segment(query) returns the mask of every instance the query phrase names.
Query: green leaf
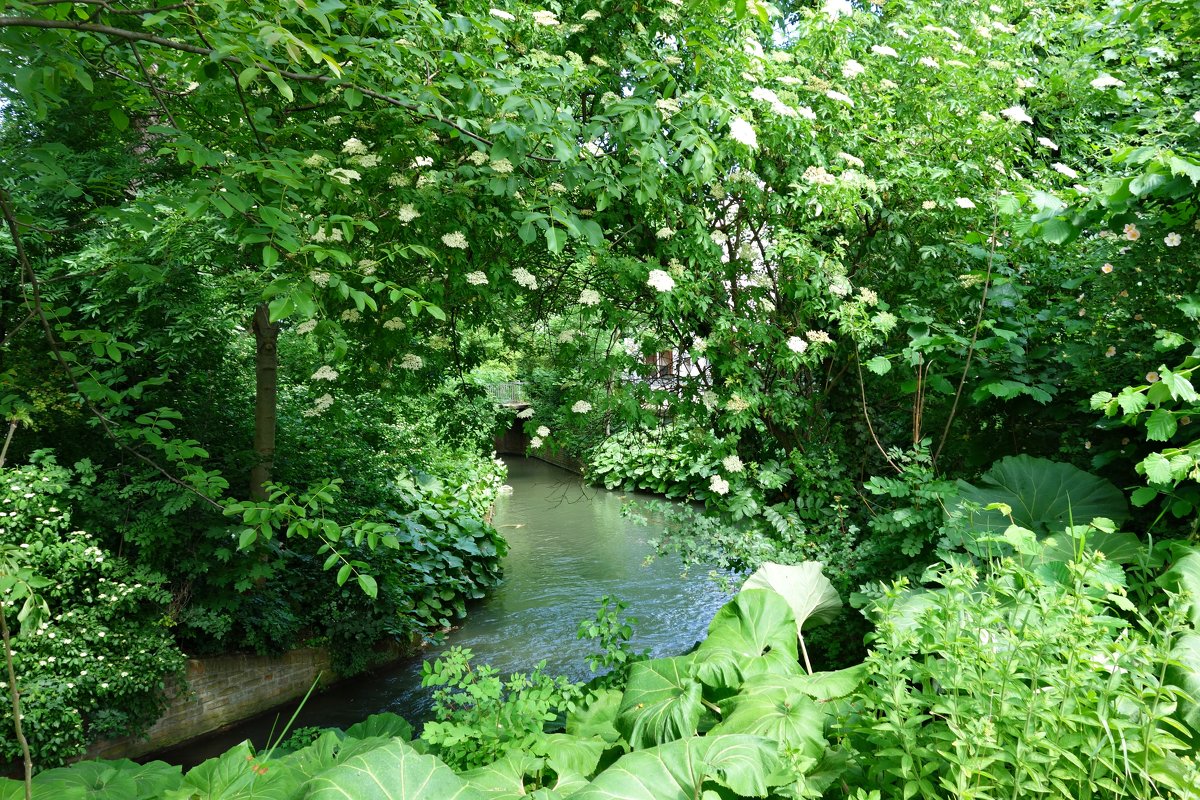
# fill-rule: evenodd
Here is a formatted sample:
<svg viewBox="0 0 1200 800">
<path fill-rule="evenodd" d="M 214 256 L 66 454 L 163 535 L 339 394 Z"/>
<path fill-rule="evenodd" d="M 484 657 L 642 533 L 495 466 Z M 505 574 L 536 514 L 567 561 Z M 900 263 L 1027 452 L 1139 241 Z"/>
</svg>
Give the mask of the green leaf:
<svg viewBox="0 0 1200 800">
<path fill-rule="evenodd" d="M 345 730 L 345 737 L 350 738 L 363 739 L 375 737 L 400 738 L 407 741 L 412 739 L 413 729 L 410 723 L 399 715 L 389 712 L 369 715 L 366 719 L 351 726 Z"/>
<path fill-rule="evenodd" d="M 288 800 L 298 792 L 302 775 L 287 769 L 268 769 L 260 775 L 256 770 L 258 760 L 249 742 L 243 742 L 221 755 L 204 762 L 187 773 L 178 789 L 166 795 L 167 800 L 190 800 L 197 795 L 202 798 L 220 798 L 224 800 Z"/>
<path fill-rule="evenodd" d="M 818 760 L 828 746 L 824 734 L 826 714 L 807 693 L 800 688 L 801 677 L 764 674 L 747 679 L 738 694 L 722 705 L 723 720 L 708 733 L 709 737 L 724 734 L 749 734 L 768 737 L 789 750 Z"/>
<path fill-rule="evenodd" d="M 621 704 L 623 692 L 617 689 L 609 689 L 600 692 L 588 701 L 586 705 L 579 706 L 568 714 L 566 725 L 566 732 L 577 737 L 586 738 L 597 737 L 608 743 L 617 742 L 621 737 L 615 725 Z"/>
<path fill-rule="evenodd" d="M 565 245 L 567 238 L 567 234 L 565 230 L 551 226 L 546 228 L 545 235 L 550 253 L 561 253 Z"/>
<path fill-rule="evenodd" d="M 358 107 L 363 102 L 364 96 L 362 92 L 353 86 L 344 88 L 343 96 L 348 108 L 353 109 Z"/>
<path fill-rule="evenodd" d="M 337 575 L 337 583 L 340 587 L 345 584 L 351 574 L 352 568 L 350 564 L 343 564 Z"/>
<path fill-rule="evenodd" d="M 1200 633 L 1188 631 L 1177 640 L 1172 651 L 1172 663 L 1168 665 L 1167 676 L 1168 682 L 1181 688 L 1187 696 L 1180 697 L 1175 715 L 1188 726 L 1193 733 L 1194 739 L 1200 730 Z"/>
<path fill-rule="evenodd" d="M 68 767 L 47 770 L 35 776 L 33 782 L 33 796 L 35 800 L 100 800 L 104 798 L 121 798 L 125 800 L 154 800 L 177 788 L 183 779 L 180 767 L 157 761 L 142 765 L 129 760 L 96 760 L 76 762 Z M 22 790 L 17 796 L 25 797 Z"/>
<path fill-rule="evenodd" d="M 1152 453 L 1139 464 L 1147 479 L 1152 484 L 1166 485 L 1174 483 L 1173 472 L 1170 461 L 1160 453 Z"/>
<path fill-rule="evenodd" d="M 809 561 L 796 565 L 784 565 L 767 562 L 748 578 L 741 590 L 760 588 L 772 590 L 784 598 L 790 607 L 795 618 L 797 634 L 800 635 L 806 622 L 812 627 L 829 622 L 839 616 L 843 603 L 836 590 L 822 572 L 823 566 L 820 562 Z"/>
<path fill-rule="evenodd" d="M 780 769 L 776 742 L 762 737 L 740 734 L 695 737 L 623 756 L 578 793 L 571 795 L 571 800 L 700 800 L 699 790 L 710 784 L 727 788 L 739 796 L 765 797 L 771 784 L 771 776 Z M 712 797 L 727 795 L 714 793 Z"/>
<path fill-rule="evenodd" d="M 387 744 L 351 758 L 344 763 L 330 769 L 308 782 L 307 800 L 438 800 L 484 800 L 484 795 L 472 788 L 441 761 L 433 756 L 419 754 L 404 742 L 394 739 Z"/>
<path fill-rule="evenodd" d="M 639 662 L 633 665 L 618 711 L 616 727 L 636 750 L 695 735 L 698 726 L 702 708 L 701 698 L 702 686 L 692 675 L 693 655 Z"/>
<path fill-rule="evenodd" d="M 1062 244 L 1073 238 L 1076 233 L 1076 228 L 1064 219 L 1056 217 L 1047 221 L 1042 225 L 1041 234 L 1044 241 L 1053 244 Z"/>
<path fill-rule="evenodd" d="M 1134 507 L 1144 507 L 1155 499 L 1159 493 L 1157 489 L 1150 487 L 1140 487 L 1133 492 L 1131 496 L 1131 502 Z"/>
<path fill-rule="evenodd" d="M 366 595 L 373 599 L 377 598 L 378 592 L 377 580 L 372 576 L 367 574 L 359 574 L 357 581 L 360 588 Z"/>
<path fill-rule="evenodd" d="M 793 674 L 800 672 L 797 645 L 798 628 L 788 600 L 773 589 L 745 588 L 717 612 L 709 628 L 708 636 L 696 651 L 696 675 L 705 684 L 716 688 L 735 689 L 750 675 L 766 673 Z"/>
<path fill-rule="evenodd" d="M 262 258 L 264 266 L 268 268 L 272 267 L 279 262 L 279 253 L 274 247 L 267 245 L 262 249 Z"/>
<path fill-rule="evenodd" d="M 1085 523 L 1096 517 L 1105 517 L 1121 523 L 1129 516 L 1124 494 L 1110 482 L 1068 464 L 1022 455 L 1000 459 L 982 476 L 978 487 L 964 481 L 958 481 L 959 495 L 958 510 L 973 530 L 1001 532 L 1009 527 L 1010 521 L 996 511 L 979 511 L 968 513 L 962 504 L 970 502 L 982 507 L 994 503 L 1004 503 L 1011 507 L 1015 524 L 1043 534 L 1064 529 L 1071 524 Z"/>
<path fill-rule="evenodd" d="M 247 549 L 254 544 L 258 536 L 258 530 L 255 528 L 247 528 L 242 530 L 239 539 L 238 549 L 243 550 Z"/>
<path fill-rule="evenodd" d="M 878 356 L 869 360 L 866 364 L 868 370 L 877 375 L 885 375 L 891 370 L 892 366 L 890 361 L 886 358 L 882 356 Z"/>
<path fill-rule="evenodd" d="M 1185 611 L 1193 627 L 1200 628 L 1200 551 L 1190 547 L 1185 554 L 1177 558 L 1172 566 L 1156 581 L 1159 585 L 1176 593 L 1186 594 L 1186 600 L 1172 600 L 1172 606 L 1179 604 Z M 1195 696 L 1200 702 L 1200 695 Z"/>
<path fill-rule="evenodd" d="M 1178 426 L 1173 412 L 1163 408 L 1158 408 L 1151 413 L 1146 422 L 1146 437 L 1152 441 L 1167 441 L 1174 435 Z"/>
</svg>

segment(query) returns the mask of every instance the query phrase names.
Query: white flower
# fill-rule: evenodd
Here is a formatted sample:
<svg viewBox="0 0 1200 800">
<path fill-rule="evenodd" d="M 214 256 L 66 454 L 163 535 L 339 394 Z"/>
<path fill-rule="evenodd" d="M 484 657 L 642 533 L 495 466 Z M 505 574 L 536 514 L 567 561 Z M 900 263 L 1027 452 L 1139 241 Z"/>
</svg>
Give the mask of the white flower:
<svg viewBox="0 0 1200 800">
<path fill-rule="evenodd" d="M 796 109 L 796 112 L 799 117 L 810 120 L 816 120 L 816 113 L 809 107 L 803 106 Z"/>
<path fill-rule="evenodd" d="M 473 271 L 466 274 L 465 278 L 468 283 L 472 285 L 485 285 L 489 283 L 487 275 L 481 271 Z"/>
<path fill-rule="evenodd" d="M 536 24 L 549 27 L 560 25 L 559 21 L 553 11 L 543 10 L 533 12 L 533 17 Z"/>
<path fill-rule="evenodd" d="M 845 79 L 854 79 L 865 71 L 865 67 L 860 63 L 855 60 L 852 59 L 845 61 L 842 67 L 842 74 Z"/>
<path fill-rule="evenodd" d="M 669 227 L 663 227 L 656 232 L 656 238 L 663 240 L 670 239 L 675 234 L 675 230 Z"/>
<path fill-rule="evenodd" d="M 312 408 L 306 410 L 302 412 L 302 416 L 309 417 L 319 416 L 332 406 L 334 400 L 332 396 L 327 393 L 316 399 Z"/>
<path fill-rule="evenodd" d="M 421 216 L 421 213 L 411 204 L 403 204 L 397 212 L 397 217 L 401 223 L 406 224 Z"/>
<path fill-rule="evenodd" d="M 896 58 L 899 54 L 890 46 L 876 44 L 871 47 L 872 52 L 878 55 Z"/>
<path fill-rule="evenodd" d="M 746 146 L 751 149 L 757 149 L 757 138 L 755 130 L 746 120 L 739 118 L 734 118 L 729 121 L 730 137 L 734 140 Z"/>
<path fill-rule="evenodd" d="M 1014 122 L 1032 124 L 1033 120 L 1022 106 L 1018 105 L 1014 105 L 1001 111 L 1000 114 L 1005 117 Z"/>
<path fill-rule="evenodd" d="M 422 368 L 424 363 L 421 357 L 411 353 L 405 354 L 399 365 L 399 368 L 411 370 L 418 370 Z"/>
<path fill-rule="evenodd" d="M 581 15 L 581 19 L 588 22 L 597 20 L 601 18 L 601 13 L 595 9 L 591 9 Z"/>
<path fill-rule="evenodd" d="M 1167 247 L 1175 247 L 1181 244 L 1182 238 L 1178 232 L 1172 232 L 1165 237 L 1164 242 Z"/>
<path fill-rule="evenodd" d="M 844 297 L 848 295 L 852 289 L 850 281 L 844 276 L 837 276 L 831 282 L 829 288 L 830 292 L 835 295 L 840 297 Z"/>
<path fill-rule="evenodd" d="M 1043 136 L 1037 138 L 1037 142 L 1043 146 L 1047 148 L 1055 151 L 1059 150 L 1059 146 L 1052 140 L 1048 138 Z"/>
<path fill-rule="evenodd" d="M 543 441 L 541 437 L 535 436 L 530 441 L 530 448 L 534 449 L 542 447 Z"/>
<path fill-rule="evenodd" d="M 750 94 L 750 98 L 757 100 L 770 103 L 778 103 L 779 99 L 776 93 L 768 88 L 764 87 L 755 87 Z"/>
<path fill-rule="evenodd" d="M 393 173 L 387 177 L 387 184 L 392 187 L 406 187 L 411 183 L 410 178 L 406 175 L 398 173 Z"/>
<path fill-rule="evenodd" d="M 331 381 L 336 380 L 339 373 L 327 365 L 323 365 L 311 376 L 311 380 L 326 380 Z"/>
<path fill-rule="evenodd" d="M 362 141 L 353 137 L 342 143 L 342 152 L 349 155 L 364 155 L 368 153 L 368 148 Z"/>
<path fill-rule="evenodd" d="M 466 249 L 468 246 L 468 242 L 465 236 L 462 232 L 458 231 L 442 235 L 441 240 L 448 247 L 458 249 Z"/>
<path fill-rule="evenodd" d="M 323 288 L 327 286 L 330 281 L 332 276 L 329 273 L 320 271 L 314 271 L 309 273 L 309 279 L 318 286 Z"/>
<path fill-rule="evenodd" d="M 926 200 L 922 202 L 922 208 L 925 210 L 931 210 L 937 207 L 937 202 L 933 200 Z"/>
<path fill-rule="evenodd" d="M 1092 87 L 1098 90 L 1103 90 L 1112 87 L 1121 87 L 1126 86 L 1124 82 L 1106 73 L 1102 73 L 1096 78 L 1089 83 Z"/>
<path fill-rule="evenodd" d="M 957 206 L 964 209 L 973 209 L 977 207 L 970 199 L 963 197 L 959 197 L 954 199 L 954 202 Z"/>
<path fill-rule="evenodd" d="M 361 179 L 361 174 L 354 170 L 339 168 L 335 168 L 328 172 L 329 177 L 338 182 L 344 185 L 348 185 L 352 182 Z"/>
<path fill-rule="evenodd" d="M 675 287 L 675 280 L 666 272 L 659 269 L 655 269 L 650 271 L 647 281 L 648 285 L 661 292 L 669 292 Z"/>
<path fill-rule="evenodd" d="M 328 165 L 329 160 L 319 153 L 315 153 L 304 160 L 304 165 L 313 168 L 320 168 Z"/>
<path fill-rule="evenodd" d="M 406 326 L 405 322 L 399 317 L 393 317 L 383 322 L 383 328 L 386 330 L 403 330 Z"/>
<path fill-rule="evenodd" d="M 593 54 L 589 59 L 592 64 L 602 68 L 606 68 L 610 65 L 607 61 L 598 55 Z M 656 101 L 657 106 L 661 101 Z"/>
<path fill-rule="evenodd" d="M 837 20 L 840 16 L 848 16 L 852 14 L 854 10 L 850 0 L 825 0 L 821 11 L 833 20 Z"/>
<path fill-rule="evenodd" d="M 810 330 L 806 332 L 806 336 L 809 341 L 814 344 L 832 344 L 832 339 L 826 331 L 820 330 Z"/>
<path fill-rule="evenodd" d="M 550 435 L 550 431 L 548 427 L 543 425 L 538 427 L 536 431 L 536 435 L 542 437 L 546 437 Z"/>
<path fill-rule="evenodd" d="M 1193 113 L 1193 119 L 1195 123 L 1200 124 L 1200 110 L 1199 110 Z"/>
<path fill-rule="evenodd" d="M 412 161 L 409 168 L 417 169 L 434 166 L 432 157 L 424 156 L 419 156 Z"/>
<path fill-rule="evenodd" d="M 344 310 L 340 316 L 341 321 L 356 322 L 360 320 L 361 316 L 359 311 L 355 308 Z"/>
<path fill-rule="evenodd" d="M 860 159 L 854 156 L 844 152 L 838 152 L 836 156 L 851 165 L 860 169 L 864 167 L 864 162 Z"/>
<path fill-rule="evenodd" d="M 829 90 L 824 94 L 830 99 L 848 104 L 848 105 L 853 106 L 854 104 L 853 100 L 846 94 L 833 90 Z"/>
<path fill-rule="evenodd" d="M 581 305 L 590 306 L 598 305 L 601 301 L 599 293 L 592 289 L 584 289 L 580 294 L 578 301 Z"/>
<path fill-rule="evenodd" d="M 368 154 L 360 156 L 355 159 L 355 163 L 364 168 L 372 168 L 376 166 L 380 163 L 380 157 L 376 154 Z"/>
<path fill-rule="evenodd" d="M 296 333 L 299 335 L 306 335 L 312 332 L 317 326 L 317 320 L 311 319 L 302 323 L 296 327 Z"/>
<path fill-rule="evenodd" d="M 710 490 L 719 495 L 724 495 L 728 493 L 730 488 L 729 483 L 719 475 L 712 475 L 710 481 Z"/>
<path fill-rule="evenodd" d="M 895 89 L 899 88 L 897 84 L 889 79 L 882 79 L 880 83 L 881 88 L 888 89 Z"/>
<path fill-rule="evenodd" d="M 489 154 L 480 150 L 475 150 L 466 159 L 478 166 L 481 166 L 489 160 Z"/>
<path fill-rule="evenodd" d="M 1074 179 L 1078 177 L 1078 174 L 1075 170 L 1064 164 L 1059 162 L 1055 162 L 1051 166 L 1052 169 L 1069 178 Z"/>
<path fill-rule="evenodd" d="M 678 100 L 673 98 L 660 98 L 655 101 L 655 106 L 662 116 L 667 119 L 680 112 L 681 106 Z"/>
<path fill-rule="evenodd" d="M 508 174 L 514 172 L 514 167 L 508 159 L 496 159 L 491 162 L 490 166 L 493 171 L 500 174 Z"/>
<path fill-rule="evenodd" d="M 795 353 L 803 353 L 808 348 L 808 344 L 805 340 L 798 336 L 790 336 L 786 343 L 789 350 Z"/>
<path fill-rule="evenodd" d="M 589 401 L 581 400 L 573 404 L 571 411 L 575 413 L 585 414 L 590 412 L 593 408 Z"/>
<path fill-rule="evenodd" d="M 523 267 L 518 267 L 512 270 L 512 277 L 518 284 L 531 290 L 536 290 L 538 286 L 536 277 Z"/>
<path fill-rule="evenodd" d="M 516 419 L 529 419 L 533 417 L 534 413 L 534 409 L 531 407 L 524 409 L 516 414 Z"/>
<path fill-rule="evenodd" d="M 722 464 L 727 471 L 732 473 L 741 472 L 744 466 L 739 456 L 735 454 L 731 454 L 722 459 Z"/>
<path fill-rule="evenodd" d="M 920 58 L 918 63 L 929 68 L 934 69 L 941 68 L 939 63 L 936 59 L 926 56 L 921 58 Z"/>
<path fill-rule="evenodd" d="M 489 11 L 490 15 L 496 18 L 506 21 L 511 21 L 515 20 L 515 16 L 506 11 L 496 8 L 491 8 Z"/>
</svg>

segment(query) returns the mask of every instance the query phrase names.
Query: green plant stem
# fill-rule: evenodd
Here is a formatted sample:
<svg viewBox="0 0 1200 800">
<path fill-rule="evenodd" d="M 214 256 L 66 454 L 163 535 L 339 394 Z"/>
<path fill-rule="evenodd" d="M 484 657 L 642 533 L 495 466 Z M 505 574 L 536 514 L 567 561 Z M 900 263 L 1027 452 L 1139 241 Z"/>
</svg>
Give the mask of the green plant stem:
<svg viewBox="0 0 1200 800">
<path fill-rule="evenodd" d="M 0 600 L 0 635 L 3 641 L 10 696 L 13 713 L 15 735 L 22 751 L 24 768 L 24 788 L 26 800 L 32 800 L 32 781 L 33 767 L 29 745 L 23 731 L 20 701 L 14 666 L 14 660 L 4 606 L 4 602 Z M 10 429 L 10 438 L 15 422 Z M 2 454 L 0 454 L 0 463 L 2 463 Z"/>
<path fill-rule="evenodd" d="M 14 420 L 9 422 L 9 427 L 3 447 L 0 451 L 0 470 L 4 467 L 8 450 L 18 426 L 18 422 Z"/>
</svg>

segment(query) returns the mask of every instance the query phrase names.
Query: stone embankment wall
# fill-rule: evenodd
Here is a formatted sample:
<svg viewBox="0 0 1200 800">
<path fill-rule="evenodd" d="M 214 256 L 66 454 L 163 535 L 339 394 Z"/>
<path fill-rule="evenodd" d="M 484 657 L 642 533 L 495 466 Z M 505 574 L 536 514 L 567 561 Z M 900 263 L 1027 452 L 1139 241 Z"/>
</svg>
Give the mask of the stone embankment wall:
<svg viewBox="0 0 1200 800">
<path fill-rule="evenodd" d="M 151 728 L 145 738 L 127 737 L 97 742 L 90 747 L 85 758 L 118 758 L 133 757 L 172 746 L 217 730 L 303 696 L 320 674 L 321 685 L 327 685 L 335 681 L 329 652 L 322 648 L 303 648 L 278 656 L 232 655 L 188 660 L 186 670 L 186 687 L 168 687 L 169 705 L 165 713 Z"/>
<path fill-rule="evenodd" d="M 503 434 L 495 438 L 494 444 L 497 454 L 502 455 L 511 454 L 536 458 L 582 476 L 584 469 L 583 461 L 561 450 L 548 446 L 544 446 L 535 450 L 529 450 L 529 436 L 524 432 L 521 420 L 515 420 L 513 426 Z"/>
</svg>

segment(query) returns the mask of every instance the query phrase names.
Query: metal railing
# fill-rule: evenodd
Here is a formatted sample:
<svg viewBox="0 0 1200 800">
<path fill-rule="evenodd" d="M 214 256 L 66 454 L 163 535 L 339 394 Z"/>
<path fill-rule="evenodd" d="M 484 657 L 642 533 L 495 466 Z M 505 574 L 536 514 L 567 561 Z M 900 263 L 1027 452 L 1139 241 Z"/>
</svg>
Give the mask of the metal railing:
<svg viewBox="0 0 1200 800">
<path fill-rule="evenodd" d="M 524 404 L 529 402 L 525 390 L 525 384 L 519 380 L 489 385 L 487 389 L 489 396 L 493 402 L 501 405 Z"/>
</svg>

